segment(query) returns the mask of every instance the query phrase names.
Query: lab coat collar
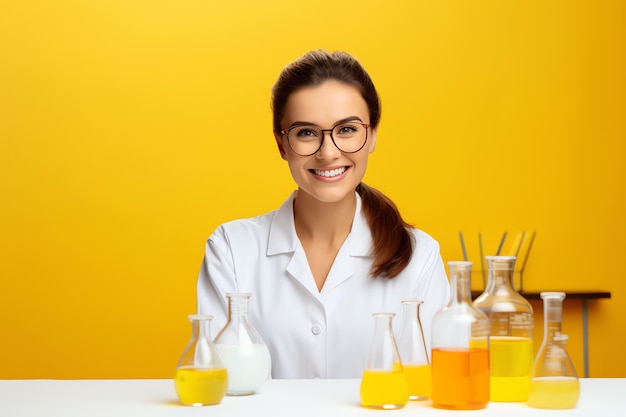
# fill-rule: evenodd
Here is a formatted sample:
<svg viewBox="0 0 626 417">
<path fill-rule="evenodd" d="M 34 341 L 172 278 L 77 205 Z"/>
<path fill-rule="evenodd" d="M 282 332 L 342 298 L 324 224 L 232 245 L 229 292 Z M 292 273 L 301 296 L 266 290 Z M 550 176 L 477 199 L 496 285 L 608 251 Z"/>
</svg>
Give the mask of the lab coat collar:
<svg viewBox="0 0 626 417">
<path fill-rule="evenodd" d="M 300 244 L 295 229 L 293 206 L 293 202 L 296 195 L 296 191 L 294 191 L 275 213 L 270 229 L 267 254 L 269 256 L 284 253 L 294 253 Z M 355 192 L 356 196 L 356 208 L 351 231 L 348 237 L 348 248 L 350 256 L 370 256 L 372 247 L 372 238 L 370 230 L 366 220 L 361 211 L 361 199 L 359 194 Z"/>
</svg>

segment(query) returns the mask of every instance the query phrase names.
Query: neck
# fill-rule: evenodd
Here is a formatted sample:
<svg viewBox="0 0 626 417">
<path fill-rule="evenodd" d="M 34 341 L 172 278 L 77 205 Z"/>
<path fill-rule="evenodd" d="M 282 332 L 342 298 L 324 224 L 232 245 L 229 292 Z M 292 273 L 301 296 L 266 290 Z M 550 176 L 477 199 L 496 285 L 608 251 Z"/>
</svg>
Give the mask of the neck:
<svg viewBox="0 0 626 417">
<path fill-rule="evenodd" d="M 313 240 L 330 244 L 334 242 L 342 243 L 350 232 L 356 208 L 356 196 L 351 194 L 341 201 L 330 203 L 322 202 L 299 190 L 294 201 L 294 218 L 296 231 L 300 240 Z"/>
</svg>

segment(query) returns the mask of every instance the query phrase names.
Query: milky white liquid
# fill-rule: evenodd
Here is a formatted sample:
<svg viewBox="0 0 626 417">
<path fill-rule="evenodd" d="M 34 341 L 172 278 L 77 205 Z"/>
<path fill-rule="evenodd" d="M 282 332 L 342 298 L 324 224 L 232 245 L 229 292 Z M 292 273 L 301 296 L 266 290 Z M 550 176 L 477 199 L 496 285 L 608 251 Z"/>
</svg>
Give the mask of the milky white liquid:
<svg viewBox="0 0 626 417">
<path fill-rule="evenodd" d="M 269 352 L 266 346 L 261 344 L 239 345 L 226 345 L 217 343 L 216 347 L 224 365 L 228 371 L 228 384 L 227 395 L 247 395 L 256 392 L 268 378 L 270 374 L 271 361 Z"/>
</svg>

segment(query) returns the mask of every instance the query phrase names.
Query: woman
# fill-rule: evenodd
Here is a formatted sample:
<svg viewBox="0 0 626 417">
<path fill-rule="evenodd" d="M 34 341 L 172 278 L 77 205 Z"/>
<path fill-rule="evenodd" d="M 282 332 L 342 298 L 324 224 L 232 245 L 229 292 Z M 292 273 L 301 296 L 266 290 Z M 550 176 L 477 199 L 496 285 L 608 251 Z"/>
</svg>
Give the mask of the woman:
<svg viewBox="0 0 626 417">
<path fill-rule="evenodd" d="M 362 183 L 370 153 L 374 151 L 381 110 L 377 92 L 368 74 L 353 57 L 345 53 L 318 50 L 309 53 L 284 68 L 273 88 L 272 102 L 274 134 L 280 155 L 287 163 L 298 188 L 278 210 L 255 218 L 238 220 L 221 225 L 208 240 L 203 265 L 199 275 L 197 293 L 199 314 L 213 314 L 215 332 L 225 324 L 227 312 L 225 293 L 230 292 L 250 292 L 250 320 L 261 334 L 271 353 L 273 378 L 361 378 L 373 334 L 372 312 L 395 312 L 394 327 L 399 328 L 402 313 L 401 300 L 418 299 L 425 301 L 420 310 L 427 346 L 430 346 L 431 321 L 434 314 L 446 305 L 449 298 L 449 287 L 437 241 L 404 222 L 394 204 L 380 192 Z"/>
</svg>

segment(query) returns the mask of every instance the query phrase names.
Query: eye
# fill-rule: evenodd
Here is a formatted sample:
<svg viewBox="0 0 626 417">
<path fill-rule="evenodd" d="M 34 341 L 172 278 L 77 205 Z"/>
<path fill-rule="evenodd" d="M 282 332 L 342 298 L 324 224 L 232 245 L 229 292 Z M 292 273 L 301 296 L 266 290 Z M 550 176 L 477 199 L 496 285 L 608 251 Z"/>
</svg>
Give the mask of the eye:
<svg viewBox="0 0 626 417">
<path fill-rule="evenodd" d="M 320 132 L 318 128 L 307 126 L 297 127 L 290 132 L 290 136 L 291 135 L 300 139 L 314 139 L 320 137 Z"/>
<path fill-rule="evenodd" d="M 362 126 L 358 124 L 343 124 L 336 127 L 335 128 L 335 134 L 339 136 L 349 136 L 353 135 L 361 130 L 362 130 Z"/>
</svg>

